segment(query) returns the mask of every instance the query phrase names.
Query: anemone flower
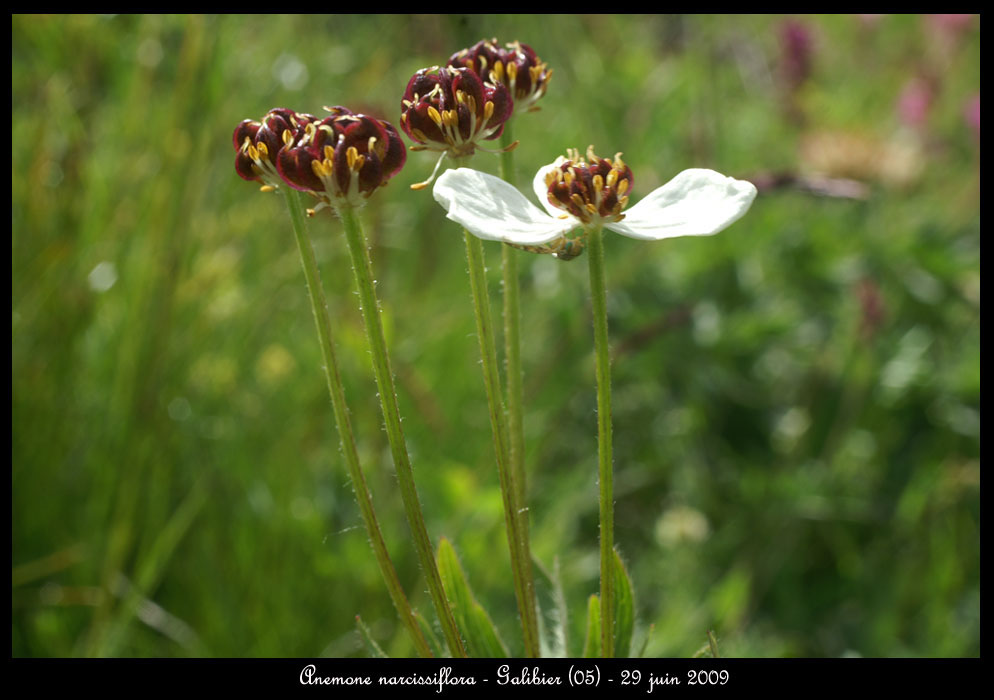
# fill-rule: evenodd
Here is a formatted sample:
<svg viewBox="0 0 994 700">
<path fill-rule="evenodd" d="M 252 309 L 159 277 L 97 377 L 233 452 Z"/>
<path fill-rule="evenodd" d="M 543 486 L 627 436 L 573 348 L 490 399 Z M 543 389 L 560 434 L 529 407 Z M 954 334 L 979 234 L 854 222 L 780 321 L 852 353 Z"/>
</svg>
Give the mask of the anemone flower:
<svg viewBox="0 0 994 700">
<path fill-rule="evenodd" d="M 574 150 L 539 170 L 533 181 L 533 189 L 544 210 L 539 209 L 514 187 L 491 175 L 465 168 L 446 171 L 437 181 L 433 190 L 434 197 L 447 212 L 447 216 L 481 239 L 500 241 L 534 252 L 552 254 L 564 261 L 582 253 L 589 229 L 603 227 L 634 239 L 657 240 L 681 236 L 714 234 L 732 224 L 748 210 L 758 191 L 752 183 L 735 179 L 707 169 L 688 169 L 652 192 L 625 212 L 633 182 L 631 171 L 618 154 L 612 160 L 596 157 L 591 146 L 585 160 Z"/>
</svg>

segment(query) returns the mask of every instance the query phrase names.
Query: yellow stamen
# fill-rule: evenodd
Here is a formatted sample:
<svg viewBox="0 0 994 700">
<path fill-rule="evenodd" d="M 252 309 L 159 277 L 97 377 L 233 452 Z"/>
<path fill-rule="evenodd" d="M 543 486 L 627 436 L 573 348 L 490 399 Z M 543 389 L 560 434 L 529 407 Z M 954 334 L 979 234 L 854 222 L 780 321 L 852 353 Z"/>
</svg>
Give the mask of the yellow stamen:
<svg viewBox="0 0 994 700">
<path fill-rule="evenodd" d="M 261 192 L 272 192 L 276 190 L 275 186 L 270 185 L 266 184 L 268 185 L 263 185 L 260 189 Z"/>
<path fill-rule="evenodd" d="M 619 197 L 624 195 L 627 191 L 630 185 L 629 181 L 627 179 L 623 179 L 618 182 L 617 190 Z"/>
<path fill-rule="evenodd" d="M 358 150 L 353 146 L 347 149 L 346 154 L 346 161 L 348 166 L 350 170 L 355 170 L 355 164 L 357 160 L 358 156 Z"/>
<path fill-rule="evenodd" d="M 616 185 L 618 178 L 619 174 L 618 170 L 612 168 L 609 172 L 606 179 L 606 183 L 608 187 L 612 188 Z"/>
<path fill-rule="evenodd" d="M 484 121 L 487 122 L 492 118 L 495 108 L 493 101 L 487 101 L 484 106 Z"/>
<path fill-rule="evenodd" d="M 285 129 L 281 135 L 284 145 L 289 145 L 293 139 L 293 135 L 289 129 Z"/>
<path fill-rule="evenodd" d="M 492 72 L 496 77 L 496 82 L 503 82 L 504 74 L 504 66 L 503 62 L 498 60 L 495 64 Z"/>
<path fill-rule="evenodd" d="M 435 122 L 437 126 L 442 126 L 443 122 L 442 117 L 434 106 L 429 106 L 427 112 L 429 117 Z"/>
<path fill-rule="evenodd" d="M 323 155 L 327 161 L 333 161 L 334 157 L 334 150 L 331 145 L 326 145 L 323 150 Z"/>
</svg>

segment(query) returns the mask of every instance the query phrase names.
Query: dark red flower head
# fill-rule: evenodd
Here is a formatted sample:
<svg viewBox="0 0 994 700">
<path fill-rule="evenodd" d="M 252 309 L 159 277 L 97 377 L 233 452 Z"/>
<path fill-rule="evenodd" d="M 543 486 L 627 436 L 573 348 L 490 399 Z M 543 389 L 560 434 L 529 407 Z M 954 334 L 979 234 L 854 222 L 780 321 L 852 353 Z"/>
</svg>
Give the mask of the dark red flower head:
<svg viewBox="0 0 994 700">
<path fill-rule="evenodd" d="M 265 188 L 276 188 L 280 183 L 280 178 L 276 168 L 277 155 L 285 145 L 284 134 L 288 132 L 291 138 L 308 123 L 316 119 L 312 115 L 295 113 L 292 109 L 277 108 L 269 111 L 260 121 L 244 120 L 236 128 L 233 135 L 233 144 L 236 151 L 235 170 L 243 179 L 262 182 Z"/>
<path fill-rule="evenodd" d="M 343 107 L 330 107 L 328 117 L 305 124 L 279 153 L 277 160 L 278 174 L 295 189 L 308 192 L 322 200 L 324 204 L 337 207 L 342 205 L 359 206 L 375 191 L 401 170 L 406 160 L 406 149 L 395 128 L 387 122 L 362 114 L 355 114 Z"/>
<path fill-rule="evenodd" d="M 567 158 L 558 158 L 553 167 L 546 175 L 545 183 L 548 188 L 547 199 L 552 205 L 569 213 L 581 220 L 585 224 L 597 224 L 603 221 L 617 222 L 624 218 L 622 211 L 627 205 L 633 182 L 632 170 L 621 160 L 621 153 L 616 154 L 613 161 L 596 156 L 591 145 L 587 151 L 585 160 L 576 149 L 567 150 Z"/>
<path fill-rule="evenodd" d="M 504 84 L 487 82 L 469 68 L 441 67 L 420 69 L 410 80 L 402 101 L 401 127 L 418 145 L 411 150 L 437 150 L 457 158 L 472 155 L 479 141 L 496 139 L 501 135 L 505 122 L 513 112 L 513 99 Z"/>
<path fill-rule="evenodd" d="M 534 105 L 545 93 L 552 74 L 546 63 L 542 62 L 531 47 L 516 41 L 508 43 L 503 48 L 498 45 L 497 38 L 482 40 L 473 46 L 453 54 L 449 61 L 449 66 L 469 68 L 485 79 L 496 84 L 503 84 L 508 88 L 519 110 L 528 110 L 537 109 Z"/>
</svg>

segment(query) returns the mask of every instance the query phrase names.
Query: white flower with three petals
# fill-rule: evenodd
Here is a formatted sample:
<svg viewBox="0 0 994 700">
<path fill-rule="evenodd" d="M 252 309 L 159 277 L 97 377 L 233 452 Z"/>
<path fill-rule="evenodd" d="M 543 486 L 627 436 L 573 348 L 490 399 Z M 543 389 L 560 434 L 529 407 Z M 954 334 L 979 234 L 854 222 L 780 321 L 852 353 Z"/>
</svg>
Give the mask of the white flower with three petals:
<svg viewBox="0 0 994 700">
<path fill-rule="evenodd" d="M 556 182 L 556 169 L 567 170 L 571 161 L 562 158 L 540 169 L 533 180 L 533 189 L 544 210 L 539 209 L 514 187 L 498 178 L 472 169 L 462 168 L 447 171 L 436 181 L 433 196 L 447 212 L 447 216 L 481 239 L 499 241 L 538 252 L 553 253 L 564 259 L 574 257 L 582 250 L 584 233 L 570 235 L 574 229 L 601 226 L 635 239 L 656 240 L 681 236 L 714 234 L 727 227 L 746 213 L 758 192 L 752 183 L 735 179 L 707 169 L 686 169 L 666 184 L 656 189 L 623 214 L 619 213 L 627 202 L 626 190 L 631 183 L 619 182 L 616 168 L 612 168 L 613 177 L 594 176 L 595 187 L 587 187 L 586 192 L 593 190 L 594 203 L 587 195 L 583 201 L 574 194 L 572 201 L 587 208 L 579 209 L 554 197 L 549 185 Z M 610 210 L 601 206 L 601 192 L 615 195 Z M 580 244 L 575 251 L 565 254 L 576 241 Z M 617 155 L 614 162 L 627 169 Z M 573 178 L 567 175 L 566 184 L 572 184 Z M 578 164 L 585 169 L 587 164 L 581 160 Z"/>
</svg>

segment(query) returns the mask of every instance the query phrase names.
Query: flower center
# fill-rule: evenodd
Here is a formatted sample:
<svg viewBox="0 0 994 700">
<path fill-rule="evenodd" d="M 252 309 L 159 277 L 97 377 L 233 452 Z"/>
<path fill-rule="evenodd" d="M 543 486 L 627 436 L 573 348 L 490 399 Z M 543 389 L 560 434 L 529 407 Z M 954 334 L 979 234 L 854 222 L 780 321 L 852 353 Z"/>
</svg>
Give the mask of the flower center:
<svg viewBox="0 0 994 700">
<path fill-rule="evenodd" d="M 605 223 L 621 221 L 624 217 L 622 210 L 627 206 L 633 178 L 630 168 L 621 160 L 621 153 L 616 154 L 613 161 L 597 157 L 590 145 L 584 159 L 575 148 L 567 151 L 567 158 L 560 157 L 546 176 L 545 182 L 548 189 L 548 201 L 554 206 L 567 212 L 581 221 L 584 226 L 599 226 Z"/>
</svg>

